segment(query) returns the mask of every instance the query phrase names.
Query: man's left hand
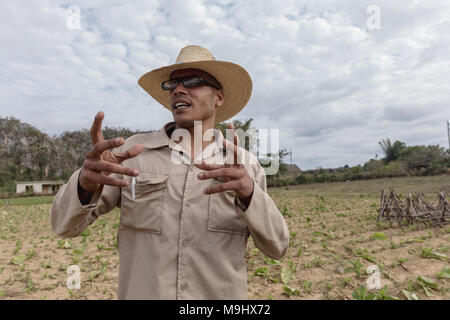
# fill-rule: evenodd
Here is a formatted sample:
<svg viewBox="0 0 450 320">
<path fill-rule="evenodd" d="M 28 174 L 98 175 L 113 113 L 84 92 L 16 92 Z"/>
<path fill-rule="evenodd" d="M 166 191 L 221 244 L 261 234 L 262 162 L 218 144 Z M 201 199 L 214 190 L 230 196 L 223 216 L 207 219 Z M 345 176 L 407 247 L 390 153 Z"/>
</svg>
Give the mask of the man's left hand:
<svg viewBox="0 0 450 320">
<path fill-rule="evenodd" d="M 235 191 L 240 200 L 244 202 L 248 206 L 251 200 L 253 192 L 253 181 L 243 164 L 238 163 L 239 140 L 234 127 L 232 123 L 228 123 L 228 129 L 234 130 L 234 144 L 224 138 L 223 141 L 224 148 L 228 151 L 232 151 L 234 160 L 232 164 L 208 164 L 204 162 L 195 165 L 199 168 L 206 171 L 198 174 L 199 181 L 213 178 L 219 178 L 223 183 L 203 189 L 205 194 L 211 194 L 230 190 Z"/>
</svg>

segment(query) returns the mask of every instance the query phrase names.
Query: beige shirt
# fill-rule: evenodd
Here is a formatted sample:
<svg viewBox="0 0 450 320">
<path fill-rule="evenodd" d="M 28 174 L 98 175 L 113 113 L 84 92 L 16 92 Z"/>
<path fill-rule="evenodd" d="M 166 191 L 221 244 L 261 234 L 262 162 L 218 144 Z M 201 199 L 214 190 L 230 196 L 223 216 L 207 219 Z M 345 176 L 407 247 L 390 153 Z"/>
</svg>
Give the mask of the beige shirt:
<svg viewBox="0 0 450 320">
<path fill-rule="evenodd" d="M 133 195 L 131 177 L 112 174 L 112 176 L 128 179 L 131 183 L 126 187 L 104 186 L 94 194 L 89 204 L 81 205 L 77 191 L 79 170 L 74 173 L 69 180 L 58 192 L 53 203 L 51 215 L 52 228 L 62 237 L 77 237 L 101 215 L 109 212 L 115 207 L 121 207 L 120 221 L 118 233 L 119 265 L 118 299 L 247 299 L 247 273 L 245 259 L 247 240 L 250 234 L 256 246 L 265 254 L 275 259 L 280 259 L 286 254 L 289 243 L 289 231 L 284 219 L 266 190 L 266 178 L 264 170 L 259 164 L 244 164 L 254 183 L 254 191 L 248 208 L 241 203 L 233 191 L 229 191 L 208 195 L 203 193 L 204 188 L 221 182 L 215 179 L 199 180 L 196 175 L 203 171 L 195 166 L 188 155 L 174 149 L 178 145 L 168 137 L 166 130 L 174 127 L 174 123 L 169 123 L 158 131 L 135 135 L 127 139 L 118 151 L 125 150 L 138 143 L 144 145 L 144 150 L 136 157 L 125 161 L 122 165 L 139 170 Z M 204 150 L 203 158 L 209 163 L 219 163 L 224 161 L 222 142 L 223 137 L 220 133 L 217 140 Z M 180 155 L 183 161 L 172 161 L 175 155 Z M 254 157 L 244 150 L 247 156 Z"/>
</svg>

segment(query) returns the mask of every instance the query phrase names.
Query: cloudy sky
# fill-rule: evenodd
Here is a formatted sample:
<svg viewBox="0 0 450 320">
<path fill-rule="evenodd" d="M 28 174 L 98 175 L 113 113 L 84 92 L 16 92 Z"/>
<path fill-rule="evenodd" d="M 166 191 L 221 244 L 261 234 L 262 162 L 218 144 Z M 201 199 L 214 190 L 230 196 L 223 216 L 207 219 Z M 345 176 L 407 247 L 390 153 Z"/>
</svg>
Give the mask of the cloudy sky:
<svg viewBox="0 0 450 320">
<path fill-rule="evenodd" d="M 255 127 L 265 129 L 280 129 L 280 147 L 291 149 L 293 161 L 303 169 L 323 168 L 362 164 L 377 154 L 382 155 L 377 141 L 384 138 L 403 141 L 408 144 L 439 144 L 448 148 L 446 121 L 450 119 L 450 12 L 448 0 L 438 1 L 319 1 L 204 1 L 200 0 L 166 1 L 47 1 L 5 0 L 0 2 L 0 117 L 13 116 L 51 135 L 59 134 L 66 130 L 89 128 L 96 111 L 105 111 L 104 125 L 144 130 L 158 129 L 172 119 L 171 113 L 162 107 L 137 85 L 137 80 L 141 75 L 155 68 L 173 63 L 181 48 L 189 43 L 207 47 L 219 60 L 232 61 L 245 67 L 253 79 L 253 93 L 247 107 L 234 118 L 242 120 L 253 118 Z M 77 8 L 80 14 L 79 29 L 77 22 Z"/>
</svg>

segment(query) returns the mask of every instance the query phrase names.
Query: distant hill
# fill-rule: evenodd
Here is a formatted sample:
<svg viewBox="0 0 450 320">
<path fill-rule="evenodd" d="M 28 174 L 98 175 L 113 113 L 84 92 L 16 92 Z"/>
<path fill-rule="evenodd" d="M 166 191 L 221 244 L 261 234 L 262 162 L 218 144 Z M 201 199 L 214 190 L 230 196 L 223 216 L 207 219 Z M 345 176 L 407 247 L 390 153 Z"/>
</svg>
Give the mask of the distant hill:
<svg viewBox="0 0 450 320">
<path fill-rule="evenodd" d="M 81 167 L 85 156 L 92 145 L 90 134 L 88 129 L 84 129 L 75 131 L 67 131 L 56 137 L 51 137 L 32 126 L 13 117 L 5 118 L 0 118 L 0 191 L 15 191 L 15 181 L 58 180 L 67 180 L 74 171 Z M 126 138 L 140 132 L 122 128 L 118 128 L 104 127 L 103 134 L 105 139 L 109 139 L 115 137 L 122 137 Z"/>
</svg>

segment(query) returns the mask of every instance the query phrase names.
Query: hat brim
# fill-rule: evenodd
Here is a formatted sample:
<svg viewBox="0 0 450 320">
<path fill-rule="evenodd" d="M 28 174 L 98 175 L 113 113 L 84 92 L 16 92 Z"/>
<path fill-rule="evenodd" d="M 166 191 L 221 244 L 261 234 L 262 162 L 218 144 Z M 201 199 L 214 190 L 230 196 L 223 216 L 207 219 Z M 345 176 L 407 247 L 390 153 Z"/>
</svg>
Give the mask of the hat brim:
<svg viewBox="0 0 450 320">
<path fill-rule="evenodd" d="M 162 89 L 161 83 L 169 79 L 171 73 L 176 70 L 192 68 L 199 69 L 209 73 L 217 79 L 222 86 L 224 95 L 224 103 L 217 111 L 215 121 L 221 122 L 229 119 L 241 111 L 245 106 L 250 98 L 252 90 L 252 83 L 251 78 L 246 70 L 240 66 L 231 62 L 212 60 L 198 61 L 175 64 L 153 70 L 143 75 L 139 78 L 138 83 L 144 90 L 171 112 L 172 110 L 170 103 L 170 92 Z"/>
</svg>

